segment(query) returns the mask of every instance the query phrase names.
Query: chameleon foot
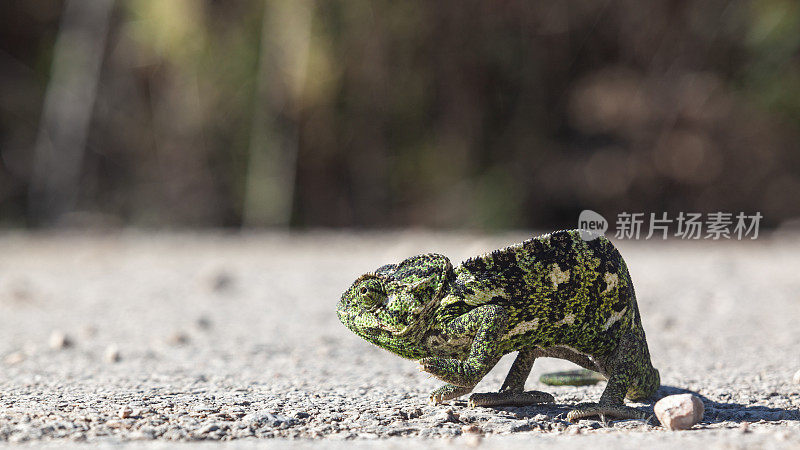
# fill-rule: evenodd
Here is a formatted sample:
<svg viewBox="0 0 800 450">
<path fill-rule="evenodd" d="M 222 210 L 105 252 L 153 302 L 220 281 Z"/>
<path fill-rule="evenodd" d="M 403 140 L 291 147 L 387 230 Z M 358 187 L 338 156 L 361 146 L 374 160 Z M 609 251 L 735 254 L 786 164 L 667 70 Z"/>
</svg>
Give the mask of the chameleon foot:
<svg viewBox="0 0 800 450">
<path fill-rule="evenodd" d="M 472 391 L 472 387 L 466 387 L 447 384 L 435 390 L 430 394 L 429 401 L 432 404 L 438 404 L 464 395 Z"/>
<path fill-rule="evenodd" d="M 554 398 L 551 394 L 539 391 L 529 391 L 521 392 L 501 391 L 503 392 L 481 393 L 476 393 L 471 395 L 468 402 L 468 407 L 485 406 L 524 406 L 545 403 L 554 403 Z"/>
<path fill-rule="evenodd" d="M 606 416 L 618 419 L 647 419 L 649 414 L 631 407 L 620 405 L 603 405 L 595 403 L 580 404 L 580 405 L 568 413 L 567 418 L 568 422 L 576 422 L 584 418 L 595 416 L 599 416 L 603 418 Z"/>
</svg>

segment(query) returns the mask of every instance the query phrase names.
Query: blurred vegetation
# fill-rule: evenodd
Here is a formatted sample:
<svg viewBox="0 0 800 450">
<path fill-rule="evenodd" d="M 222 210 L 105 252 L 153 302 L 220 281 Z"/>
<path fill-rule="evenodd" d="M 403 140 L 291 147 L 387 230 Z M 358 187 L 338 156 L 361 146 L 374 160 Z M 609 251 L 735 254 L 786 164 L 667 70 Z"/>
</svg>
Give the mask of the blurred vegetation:
<svg viewBox="0 0 800 450">
<path fill-rule="evenodd" d="M 73 27 L 92 27 L 92 22 L 69 24 L 62 0 L 7 0 L 0 3 L 0 222 L 4 226 L 123 225 L 145 226 L 442 227 L 495 228 L 518 227 L 554 228 L 575 226 L 580 210 L 590 208 L 612 218 L 621 211 L 763 212 L 765 225 L 775 226 L 800 215 L 800 5 L 796 0 L 695 0 L 526 2 L 522 1 L 299 1 L 116 0 L 108 21 L 85 141 L 77 153 L 79 173 L 49 190 L 75 189 L 76 196 L 65 199 L 43 190 L 60 204 L 36 208 L 35 172 L 58 173 L 59 163 L 36 169 L 65 113 L 42 114 L 58 72 L 70 73 L 69 56 L 61 66 L 53 63 L 60 33 Z M 42 117 L 55 117 L 46 128 Z"/>
</svg>

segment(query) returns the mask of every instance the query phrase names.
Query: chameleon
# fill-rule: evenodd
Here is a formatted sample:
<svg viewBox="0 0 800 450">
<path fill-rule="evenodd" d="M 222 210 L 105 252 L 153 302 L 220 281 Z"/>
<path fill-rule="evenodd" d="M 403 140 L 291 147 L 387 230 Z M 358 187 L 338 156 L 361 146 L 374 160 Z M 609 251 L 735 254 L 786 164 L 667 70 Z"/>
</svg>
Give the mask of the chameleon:
<svg viewBox="0 0 800 450">
<path fill-rule="evenodd" d="M 660 385 L 659 371 L 652 365 L 633 285 L 626 265 L 619 252 L 607 238 L 582 230 L 562 230 L 529 239 L 521 243 L 468 259 L 454 268 L 447 256 L 434 253 L 413 256 L 395 264 L 387 264 L 357 278 L 343 294 L 337 305 L 337 316 L 346 327 L 365 340 L 404 358 L 418 361 L 421 370 L 447 383 L 430 394 L 430 402 L 439 404 L 468 394 L 505 354 L 518 352 L 511 368 L 498 392 L 471 393 L 467 406 L 529 405 L 554 402 L 553 395 L 543 392 L 525 390 L 525 384 L 536 358 L 551 357 L 567 360 L 608 381 L 598 402 L 578 404 L 568 412 L 567 419 L 572 422 L 595 416 L 623 419 L 647 419 L 647 413 L 624 404 L 624 399 L 642 400 L 654 395 Z M 562 378 L 550 377 L 557 385 Z"/>
</svg>

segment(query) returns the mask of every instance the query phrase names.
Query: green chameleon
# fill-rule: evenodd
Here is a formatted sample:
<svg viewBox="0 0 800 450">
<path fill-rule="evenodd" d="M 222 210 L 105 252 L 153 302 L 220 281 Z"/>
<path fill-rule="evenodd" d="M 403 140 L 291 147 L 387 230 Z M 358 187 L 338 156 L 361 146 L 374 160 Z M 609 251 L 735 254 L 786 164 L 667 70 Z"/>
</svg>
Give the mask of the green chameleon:
<svg viewBox="0 0 800 450">
<path fill-rule="evenodd" d="M 550 394 L 523 389 L 536 357 L 564 358 L 609 380 L 599 402 L 581 404 L 567 414 L 568 420 L 573 421 L 592 416 L 608 416 L 622 419 L 647 417 L 644 412 L 624 405 L 624 397 L 636 400 L 651 397 L 660 385 L 659 372 L 652 366 L 632 283 L 626 265 L 617 249 L 605 237 L 585 234 L 584 230 L 568 230 L 539 236 L 518 244 L 467 260 L 454 269 L 447 257 L 437 254 L 417 255 L 396 264 L 385 265 L 358 278 L 343 295 L 337 306 L 337 314 L 343 324 L 365 340 L 405 358 L 418 360 L 422 370 L 448 383 L 431 393 L 430 400 L 437 404 L 469 393 L 505 353 L 519 352 L 499 392 L 471 394 L 469 406 L 525 405 L 555 401 Z M 584 384 L 585 376 L 574 379 L 556 375 L 543 379 L 554 384 Z"/>
</svg>

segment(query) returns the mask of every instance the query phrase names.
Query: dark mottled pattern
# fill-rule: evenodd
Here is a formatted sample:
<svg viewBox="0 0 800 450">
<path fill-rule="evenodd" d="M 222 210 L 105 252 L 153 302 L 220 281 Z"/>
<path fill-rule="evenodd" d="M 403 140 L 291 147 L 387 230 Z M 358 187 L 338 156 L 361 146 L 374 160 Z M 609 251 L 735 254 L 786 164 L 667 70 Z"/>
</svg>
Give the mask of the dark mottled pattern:
<svg viewBox="0 0 800 450">
<path fill-rule="evenodd" d="M 602 414 L 620 417 L 641 417 L 642 413 L 623 404 L 623 397 L 637 399 L 652 396 L 659 384 L 659 373 L 652 367 L 633 288 L 626 265 L 616 248 L 603 236 L 585 242 L 578 229 L 545 235 L 465 261 L 455 269 L 443 255 L 431 254 L 414 256 L 396 264 L 386 265 L 359 278 L 343 295 L 337 309 L 340 321 L 364 339 L 404 357 L 421 360 L 422 369 L 449 383 L 431 394 L 432 401 L 441 402 L 468 393 L 505 353 L 520 352 L 500 392 L 471 397 L 472 404 L 518 404 L 525 402 L 546 401 L 548 394 L 524 392 L 524 383 L 536 358 L 542 356 L 563 358 L 608 377 L 608 384 L 598 404 L 585 406 L 572 412 L 570 419 Z"/>
</svg>

